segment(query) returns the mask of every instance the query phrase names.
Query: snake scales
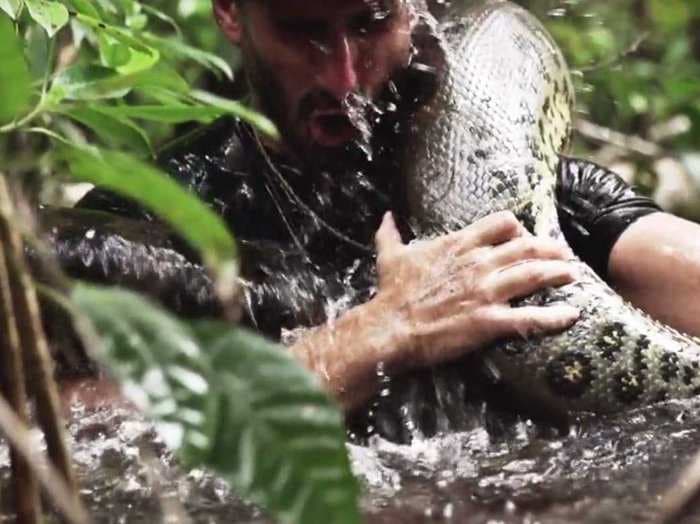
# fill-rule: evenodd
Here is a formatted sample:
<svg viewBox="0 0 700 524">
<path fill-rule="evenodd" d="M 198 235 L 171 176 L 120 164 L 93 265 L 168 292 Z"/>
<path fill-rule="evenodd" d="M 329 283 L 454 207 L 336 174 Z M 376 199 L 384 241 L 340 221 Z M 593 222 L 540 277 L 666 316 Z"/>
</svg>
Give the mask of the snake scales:
<svg viewBox="0 0 700 524">
<path fill-rule="evenodd" d="M 558 224 L 554 198 L 554 188 L 559 154 L 565 152 L 571 140 L 573 89 L 565 62 L 559 49 L 540 23 L 527 11 L 507 1 L 487 0 L 458 13 L 441 26 L 444 55 L 440 83 L 434 96 L 417 117 L 418 124 L 407 149 L 406 173 L 409 209 L 416 235 L 425 237 L 456 230 L 488 214 L 509 209 L 535 234 L 564 240 Z M 502 380 L 518 391 L 528 392 L 563 412 L 579 411 L 614 412 L 670 398 L 688 397 L 700 393 L 699 341 L 658 323 L 625 302 L 586 265 L 577 260 L 581 276 L 575 283 L 556 289 L 550 289 L 519 301 L 517 305 L 567 303 L 581 309 L 581 319 L 569 330 L 559 335 L 509 341 L 486 350 L 484 358 Z"/>
</svg>

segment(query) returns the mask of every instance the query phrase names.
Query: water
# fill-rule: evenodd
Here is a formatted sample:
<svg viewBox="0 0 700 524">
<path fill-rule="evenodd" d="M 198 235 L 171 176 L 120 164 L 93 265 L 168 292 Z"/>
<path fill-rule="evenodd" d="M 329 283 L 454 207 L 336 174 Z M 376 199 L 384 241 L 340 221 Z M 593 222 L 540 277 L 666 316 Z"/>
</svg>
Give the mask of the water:
<svg viewBox="0 0 700 524">
<path fill-rule="evenodd" d="M 366 522 L 381 524 L 422 522 L 587 523 L 628 522 L 657 523 L 660 494 L 673 485 L 679 471 L 700 448 L 700 400 L 667 403 L 612 417 L 586 417 L 577 422 L 566 436 L 557 436 L 527 421 L 518 422 L 501 433 L 480 427 L 469 431 L 413 441 L 410 445 L 398 445 L 376 436 L 365 446 L 348 445 L 353 468 L 365 487 L 361 503 Z M 125 407 L 90 409 L 75 403 L 69 415 L 70 440 L 84 502 L 97 522 L 213 522 L 260 523 L 271 522 L 260 510 L 236 497 L 222 480 L 201 470 L 184 471 L 144 418 Z M 1 519 L 11 519 L 8 500 L 9 462 L 6 446 L 0 447 L 0 485 L 4 494 Z M 700 522 L 700 509 L 687 517 L 683 522 Z"/>
</svg>

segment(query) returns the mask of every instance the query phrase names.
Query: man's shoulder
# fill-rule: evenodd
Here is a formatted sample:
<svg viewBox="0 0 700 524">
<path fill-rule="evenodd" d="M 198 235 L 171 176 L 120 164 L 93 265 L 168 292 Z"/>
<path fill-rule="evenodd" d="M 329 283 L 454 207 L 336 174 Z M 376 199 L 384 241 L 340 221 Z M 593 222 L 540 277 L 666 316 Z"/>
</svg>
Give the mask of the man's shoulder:
<svg viewBox="0 0 700 524">
<path fill-rule="evenodd" d="M 616 241 L 629 225 L 643 216 L 660 211 L 660 207 L 650 198 L 641 194 L 632 186 L 611 170 L 589 161 L 561 156 L 557 179 L 557 207 L 561 228 L 568 242 L 576 254 L 593 268 L 601 277 L 606 278 L 609 255 Z"/>
<path fill-rule="evenodd" d="M 238 170 L 244 166 L 254 146 L 250 128 L 235 117 L 221 117 L 209 125 L 199 127 L 177 138 L 162 148 L 157 156 L 157 163 L 186 185 L 197 185 L 203 183 L 206 179 L 229 172 Z"/>
<path fill-rule="evenodd" d="M 231 194 L 240 191 L 240 187 L 251 183 L 255 155 L 257 150 L 250 126 L 233 117 L 222 117 L 210 124 L 201 126 L 182 135 L 166 145 L 158 153 L 156 163 L 168 174 L 185 187 L 216 208 L 219 213 L 224 211 L 222 202 L 231 202 Z M 151 220 L 152 216 L 135 202 L 104 189 L 96 188 L 91 191 L 78 203 L 77 207 L 106 211 L 134 218 L 145 218 Z"/>
</svg>

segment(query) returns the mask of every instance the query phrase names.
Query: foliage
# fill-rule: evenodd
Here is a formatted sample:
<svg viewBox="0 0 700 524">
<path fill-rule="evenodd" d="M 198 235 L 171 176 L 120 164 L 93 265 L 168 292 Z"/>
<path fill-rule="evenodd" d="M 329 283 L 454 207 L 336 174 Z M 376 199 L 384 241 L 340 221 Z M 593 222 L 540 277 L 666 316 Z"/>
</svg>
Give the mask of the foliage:
<svg viewBox="0 0 700 524">
<path fill-rule="evenodd" d="M 236 489 L 275 513 L 283 523 L 351 523 L 359 521 L 356 506 L 357 485 L 350 472 L 344 441 L 341 416 L 310 375 L 297 366 L 286 352 L 258 337 L 220 322 L 211 321 L 186 323 L 167 314 L 133 293 L 78 285 L 73 294 L 75 302 L 89 316 L 103 336 L 103 355 L 122 379 L 132 399 L 140 400 L 141 407 L 157 419 L 161 432 L 189 465 L 204 464 L 221 473 Z"/>
<path fill-rule="evenodd" d="M 240 104 L 195 87 L 194 80 L 205 72 L 229 79 L 234 75 L 227 60 L 190 43 L 182 36 L 194 33 L 178 26 L 178 13 L 195 20 L 202 16 L 203 1 L 142 3 L 131 0 L 0 0 L 0 159 L 0 175 L 18 180 L 38 172 L 43 187 L 58 175 L 103 186 L 135 199 L 167 221 L 198 251 L 215 277 L 227 283 L 237 268 L 235 242 L 219 216 L 151 164 L 158 142 L 172 135 L 176 125 L 192 121 L 209 122 L 223 114 L 235 114 L 274 138 L 277 132 L 271 121 Z M 348 466 L 341 415 L 311 374 L 295 363 L 285 351 L 254 335 L 220 323 L 188 324 L 169 315 L 137 296 L 123 291 L 76 286 L 72 301 L 93 321 L 105 349 L 104 355 L 133 394 L 140 394 L 145 406 L 165 432 L 188 464 L 208 466 L 220 472 L 243 495 L 261 504 L 282 522 L 358 522 L 357 486 Z M 215 30 L 209 18 L 204 25 Z M 198 38 L 200 44 L 214 41 Z"/>
<path fill-rule="evenodd" d="M 681 0 L 579 0 L 571 2 L 554 2 L 547 0 L 531 0 L 522 2 L 540 16 L 563 49 L 574 72 L 577 89 L 578 131 L 576 153 L 618 168 L 644 190 L 652 194 L 663 205 L 696 219 L 700 217 L 700 199 L 697 194 L 700 178 L 697 161 L 700 150 L 700 2 Z M 681 187 L 688 194 L 684 203 L 673 200 L 665 189 L 671 185 Z M 595 123 L 599 128 L 584 128 L 583 121 Z M 621 134 L 610 138 L 604 130 L 612 130 Z"/>
</svg>

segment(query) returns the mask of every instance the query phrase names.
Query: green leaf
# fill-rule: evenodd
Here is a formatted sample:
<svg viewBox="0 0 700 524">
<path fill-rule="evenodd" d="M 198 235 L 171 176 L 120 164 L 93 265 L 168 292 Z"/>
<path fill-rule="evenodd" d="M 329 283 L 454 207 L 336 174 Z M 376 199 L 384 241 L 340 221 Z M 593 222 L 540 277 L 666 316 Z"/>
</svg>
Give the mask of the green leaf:
<svg viewBox="0 0 700 524">
<path fill-rule="evenodd" d="M 69 5 L 77 12 L 81 14 L 86 15 L 95 19 L 101 20 L 100 13 L 90 0 L 66 0 Z"/>
<path fill-rule="evenodd" d="M 158 64 L 152 68 L 132 74 L 122 74 L 110 68 L 94 65 L 82 65 L 74 66 L 65 70 L 54 80 L 50 92 L 51 103 L 55 104 L 64 99 L 75 100 L 93 100 L 124 97 L 134 87 L 147 88 L 156 87 L 186 94 L 189 90 L 189 86 L 174 70 L 162 64 Z"/>
<path fill-rule="evenodd" d="M 0 122 L 6 122 L 14 118 L 28 106 L 32 92 L 30 74 L 23 54 L 20 40 L 16 33 L 12 22 L 7 16 L 0 14 L 0 101 Z"/>
<path fill-rule="evenodd" d="M 282 523 L 327 524 L 352 524 L 360 522 L 357 507 L 358 486 L 351 473 L 345 445 L 342 417 L 339 411 L 321 390 L 316 378 L 294 361 L 284 349 L 246 331 L 221 322 L 181 322 L 131 292 L 78 285 L 73 292 L 74 301 L 95 326 L 103 341 L 103 357 L 126 383 L 138 404 L 148 408 L 165 431 L 165 440 L 180 447 L 180 455 L 190 466 L 205 465 L 219 472 L 239 494 L 263 506 Z"/>
<path fill-rule="evenodd" d="M 32 24 L 27 30 L 25 35 L 26 49 L 26 55 L 28 59 L 31 74 L 34 79 L 43 79 L 49 66 L 50 59 L 49 54 L 49 38 L 46 33 L 37 25 Z"/>
<path fill-rule="evenodd" d="M 57 111 L 87 126 L 95 132 L 104 143 L 110 146 L 122 147 L 125 149 L 135 151 L 144 156 L 152 154 L 150 142 L 146 133 L 133 122 L 124 116 L 110 115 L 100 111 L 94 107 L 74 106 L 72 107 L 59 107 Z"/>
<path fill-rule="evenodd" d="M 53 37 L 55 33 L 68 23 L 69 19 L 69 13 L 65 6 L 59 2 L 48 0 L 25 0 L 26 5 L 32 18 L 40 25 L 44 28 L 49 36 Z"/>
<path fill-rule="evenodd" d="M 18 15 L 22 6 L 22 0 L 0 0 L 0 9 L 9 15 L 13 20 L 17 18 L 17 14 Z"/>
<path fill-rule="evenodd" d="M 248 122 L 256 127 L 262 132 L 276 140 L 280 138 L 279 132 L 273 122 L 263 115 L 249 108 L 238 102 L 223 98 L 204 91 L 195 90 L 190 94 L 194 99 L 220 109 L 230 114 L 237 116 L 243 120 Z"/>
<path fill-rule="evenodd" d="M 104 114 L 119 117 L 125 117 L 160 122 L 174 124 L 190 121 L 195 121 L 208 122 L 226 113 L 226 112 L 216 107 L 196 105 L 198 106 L 180 104 L 176 105 L 165 105 L 167 106 L 155 105 L 131 106 L 126 105 L 116 106 L 101 105 L 95 109 Z"/>
<path fill-rule="evenodd" d="M 172 26 L 179 38 L 182 32 L 177 22 L 172 17 L 160 10 L 146 4 L 143 4 L 142 7 L 144 11 L 150 14 L 156 18 Z"/>
<path fill-rule="evenodd" d="M 79 149 L 65 149 L 64 157 L 68 160 L 73 178 L 109 189 L 136 201 L 157 214 L 168 223 L 195 248 L 199 250 L 208 266 L 222 273 L 227 271 L 236 258 L 236 250 L 234 240 L 220 217 L 212 211 L 201 201 L 166 174 L 147 164 L 123 153 L 111 151 L 103 151 L 98 155 Z"/>
<path fill-rule="evenodd" d="M 184 57 L 190 59 L 211 70 L 217 72 L 223 72 L 229 80 L 233 78 L 233 72 L 229 64 L 221 58 L 211 53 L 206 52 L 186 44 L 174 38 L 163 38 L 151 33 L 144 33 L 143 36 L 150 44 L 157 48 L 164 54 L 173 57 Z"/>
<path fill-rule="evenodd" d="M 110 68 L 94 65 L 78 65 L 66 69 L 55 78 L 49 93 L 49 99 L 56 103 L 63 99 L 74 100 L 93 100 L 107 98 L 120 98 L 126 95 L 134 85 L 133 79 Z"/>
<path fill-rule="evenodd" d="M 128 63 L 131 57 L 130 47 L 104 34 L 99 34 L 98 38 L 100 57 L 103 64 L 108 67 L 115 69 Z"/>
<path fill-rule="evenodd" d="M 141 72 L 151 68 L 160 61 L 160 52 L 153 47 L 146 45 L 142 40 L 123 28 L 104 23 L 97 19 L 88 16 L 78 15 L 76 20 L 93 30 L 98 36 L 100 55 L 104 64 L 113 68 L 123 75 L 127 75 Z"/>
</svg>

